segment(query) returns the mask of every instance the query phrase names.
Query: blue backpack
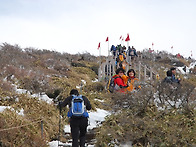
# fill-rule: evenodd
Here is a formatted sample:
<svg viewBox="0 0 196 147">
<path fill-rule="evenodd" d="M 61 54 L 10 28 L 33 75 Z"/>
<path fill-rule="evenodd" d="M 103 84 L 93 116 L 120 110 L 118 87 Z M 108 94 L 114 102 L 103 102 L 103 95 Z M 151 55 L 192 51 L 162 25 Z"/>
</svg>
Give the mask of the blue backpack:
<svg viewBox="0 0 196 147">
<path fill-rule="evenodd" d="M 75 117 L 81 117 L 81 116 L 85 117 L 89 117 L 89 116 L 85 108 L 84 101 L 82 97 L 82 95 L 76 96 L 77 95 L 72 95 L 72 98 L 70 110 L 68 112 L 67 116 L 70 117 L 74 116 Z"/>
</svg>

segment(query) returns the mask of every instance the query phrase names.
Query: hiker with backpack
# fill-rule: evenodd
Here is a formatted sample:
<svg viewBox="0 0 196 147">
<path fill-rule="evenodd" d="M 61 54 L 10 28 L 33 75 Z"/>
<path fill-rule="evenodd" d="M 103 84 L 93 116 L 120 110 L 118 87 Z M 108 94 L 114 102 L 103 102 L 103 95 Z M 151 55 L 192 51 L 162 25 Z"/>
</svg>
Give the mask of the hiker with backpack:
<svg viewBox="0 0 196 147">
<path fill-rule="evenodd" d="M 126 58 L 125 54 L 121 53 L 120 52 L 117 58 L 117 60 L 119 67 L 125 69 L 127 63 L 125 59 L 126 59 Z"/>
<path fill-rule="evenodd" d="M 113 86 L 112 84 L 114 93 L 116 90 L 116 92 L 120 92 L 124 93 L 126 91 L 127 85 L 125 84 L 123 79 L 125 75 L 124 76 L 125 70 L 122 68 L 118 68 L 116 71 L 116 75 L 115 75 L 112 77 L 113 81 Z"/>
<path fill-rule="evenodd" d="M 127 61 L 131 66 L 131 61 L 133 65 L 135 58 L 136 57 L 138 57 L 136 50 L 133 45 L 132 48 L 129 46 L 127 51 L 128 53 L 128 61 Z"/>
<path fill-rule="evenodd" d="M 172 81 L 176 83 L 180 83 L 181 81 L 181 79 L 180 78 L 176 78 L 176 69 L 177 68 L 174 67 L 170 68 L 170 69 L 172 73 Z"/>
<path fill-rule="evenodd" d="M 167 76 L 166 76 L 162 82 L 165 83 L 173 84 L 171 83 L 173 83 L 172 76 L 172 71 L 170 70 L 169 69 L 166 73 Z"/>
<path fill-rule="evenodd" d="M 110 51 L 111 52 L 113 53 L 113 58 L 117 57 L 116 56 L 116 52 L 117 50 L 115 46 L 113 45 L 112 44 Z"/>
<path fill-rule="evenodd" d="M 167 71 L 166 74 L 167 76 L 163 79 L 161 83 L 161 87 L 167 90 L 167 92 L 170 91 L 172 91 L 173 94 L 174 90 L 175 90 L 179 89 L 180 91 L 180 83 L 174 81 L 172 77 L 172 70 L 171 69 Z"/>
<path fill-rule="evenodd" d="M 132 69 L 128 70 L 126 78 L 124 80 L 127 85 L 128 85 L 127 90 L 128 91 L 130 92 L 134 90 L 138 90 L 142 88 L 141 87 L 139 84 L 139 79 L 135 77 L 136 75 L 136 74 L 134 70 L 135 69 Z"/>
<path fill-rule="evenodd" d="M 84 147 L 85 145 L 85 138 L 87 130 L 88 122 L 88 118 L 89 116 L 87 110 L 89 110 L 91 109 L 91 105 L 89 100 L 84 96 L 79 94 L 78 90 L 74 89 L 73 88 L 70 92 L 70 96 L 67 97 L 64 101 L 59 103 L 60 110 L 64 107 L 68 105 L 69 105 L 69 110 L 67 115 L 70 119 L 70 123 L 72 139 L 72 147 L 78 147 L 79 145 L 80 144 L 80 147 Z M 79 144 L 78 142 L 78 138 L 80 141 L 80 142 Z"/>
</svg>

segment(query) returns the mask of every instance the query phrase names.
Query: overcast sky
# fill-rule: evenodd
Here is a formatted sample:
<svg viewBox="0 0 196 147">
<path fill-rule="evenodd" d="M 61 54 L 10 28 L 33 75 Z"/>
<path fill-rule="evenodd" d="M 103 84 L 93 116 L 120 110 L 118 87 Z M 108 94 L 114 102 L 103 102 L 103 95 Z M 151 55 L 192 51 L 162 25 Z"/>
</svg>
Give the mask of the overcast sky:
<svg viewBox="0 0 196 147">
<path fill-rule="evenodd" d="M 152 43 L 154 43 L 153 50 L 164 50 L 175 54 L 179 53 L 187 57 L 191 55 L 191 49 L 194 58 L 196 59 L 196 0 L 0 0 L 0 43 L 6 42 L 12 44 L 12 45 L 17 44 L 23 48 L 30 47 L 53 50 L 61 52 L 67 52 L 72 54 L 79 53 L 88 52 L 94 55 L 99 55 L 99 51 L 97 49 L 99 41 L 101 44 L 101 55 L 108 55 L 108 42 L 104 41 L 109 37 L 109 46 L 121 43 L 120 39 L 121 34 L 125 39 L 128 32 L 130 37 L 129 45 L 134 47 L 138 50 L 142 50 L 145 48 L 152 48 Z M 122 43 L 127 46 L 127 42 Z M 173 51 L 171 48 L 173 45 Z"/>
</svg>

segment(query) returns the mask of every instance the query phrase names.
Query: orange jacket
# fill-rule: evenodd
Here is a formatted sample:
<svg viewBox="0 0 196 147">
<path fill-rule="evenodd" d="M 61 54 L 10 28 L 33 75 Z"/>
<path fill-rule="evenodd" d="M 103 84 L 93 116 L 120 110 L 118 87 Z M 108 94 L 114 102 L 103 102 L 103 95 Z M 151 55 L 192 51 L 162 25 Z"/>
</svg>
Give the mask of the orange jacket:
<svg viewBox="0 0 196 147">
<path fill-rule="evenodd" d="M 134 83 L 139 81 L 139 79 L 134 77 L 135 78 L 130 78 L 127 76 L 123 77 L 122 76 L 124 83 L 128 85 L 127 89 L 128 91 L 132 91 L 132 90 L 137 88 L 141 88 L 140 84 L 139 86 L 134 85 Z"/>
</svg>

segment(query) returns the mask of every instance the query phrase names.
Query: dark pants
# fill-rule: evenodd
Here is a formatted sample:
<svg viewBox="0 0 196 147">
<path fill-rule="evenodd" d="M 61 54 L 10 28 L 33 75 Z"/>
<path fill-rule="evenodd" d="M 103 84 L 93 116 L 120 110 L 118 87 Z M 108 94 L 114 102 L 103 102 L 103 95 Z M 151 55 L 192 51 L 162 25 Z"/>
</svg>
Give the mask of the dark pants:
<svg viewBox="0 0 196 147">
<path fill-rule="evenodd" d="M 72 138 L 72 147 L 77 147 L 79 146 L 78 139 L 80 139 L 80 147 L 84 147 L 85 145 L 85 137 L 87 130 L 88 122 L 88 118 L 83 117 L 81 118 L 72 118 L 70 119 L 70 123 Z"/>
</svg>

